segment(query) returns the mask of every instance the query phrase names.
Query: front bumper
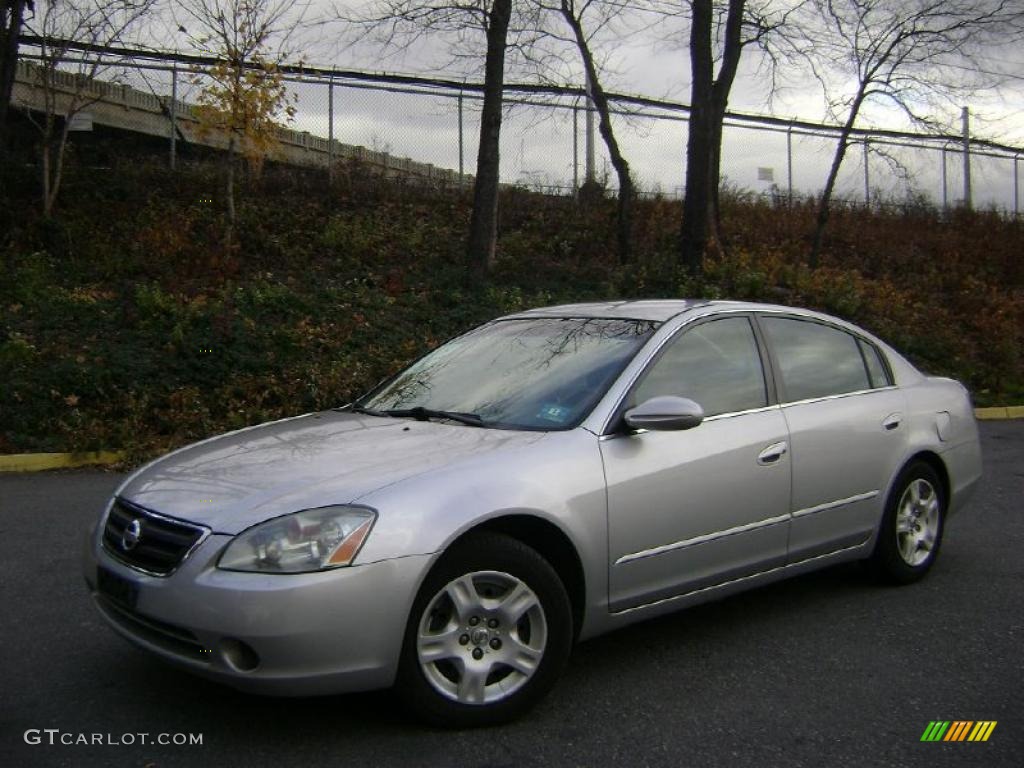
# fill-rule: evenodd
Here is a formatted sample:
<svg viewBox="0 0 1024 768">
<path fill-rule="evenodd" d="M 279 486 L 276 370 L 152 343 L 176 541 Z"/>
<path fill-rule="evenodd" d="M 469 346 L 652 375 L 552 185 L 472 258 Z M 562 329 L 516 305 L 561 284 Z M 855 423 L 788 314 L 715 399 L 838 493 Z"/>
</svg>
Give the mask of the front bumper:
<svg viewBox="0 0 1024 768">
<path fill-rule="evenodd" d="M 215 562 L 232 536 L 211 534 L 172 575 L 164 577 L 148 576 L 109 556 L 94 531 L 87 541 L 83 561 L 84 577 L 98 610 L 114 630 L 137 645 L 181 667 L 245 691 L 288 696 L 338 693 L 387 687 L 394 682 L 408 615 L 419 585 L 430 563 L 431 555 L 411 556 L 315 573 L 282 575 L 242 573 L 218 570 Z M 98 588 L 97 572 L 102 567 L 133 594 L 130 601 L 112 599 Z"/>
</svg>

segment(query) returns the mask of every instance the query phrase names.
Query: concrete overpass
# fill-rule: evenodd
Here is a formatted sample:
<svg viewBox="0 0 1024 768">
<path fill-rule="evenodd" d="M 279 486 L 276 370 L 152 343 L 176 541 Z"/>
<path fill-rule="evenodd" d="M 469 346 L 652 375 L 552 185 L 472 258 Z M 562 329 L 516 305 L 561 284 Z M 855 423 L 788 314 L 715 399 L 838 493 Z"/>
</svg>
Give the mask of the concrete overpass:
<svg viewBox="0 0 1024 768">
<path fill-rule="evenodd" d="M 225 150 L 229 142 L 224 135 L 200 135 L 193 104 L 180 100 L 175 102 L 171 121 L 171 98 L 139 90 L 130 86 L 99 79 L 90 79 L 71 71 L 57 70 L 55 74 L 54 113 L 64 119 L 74 103 L 88 103 L 79 113 L 84 122 L 171 140 L 172 130 L 177 130 L 177 141 Z M 387 154 L 290 129 L 282 126 L 278 130 L 279 146 L 267 158 L 299 167 L 342 168 L 351 161 L 357 161 L 388 177 L 435 186 L 470 186 L 473 178 L 456 171 Z M 36 63 L 23 59 L 18 62 L 12 96 L 12 107 L 46 113 L 45 91 L 42 85 L 42 68 Z"/>
</svg>

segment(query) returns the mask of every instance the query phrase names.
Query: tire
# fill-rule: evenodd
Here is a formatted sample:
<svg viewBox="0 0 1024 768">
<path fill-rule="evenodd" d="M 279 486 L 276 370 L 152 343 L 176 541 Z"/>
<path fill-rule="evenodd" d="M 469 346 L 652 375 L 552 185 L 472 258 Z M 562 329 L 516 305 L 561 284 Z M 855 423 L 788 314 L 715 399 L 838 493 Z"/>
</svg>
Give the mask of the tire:
<svg viewBox="0 0 1024 768">
<path fill-rule="evenodd" d="M 510 536 L 482 531 L 457 542 L 431 570 L 419 591 L 408 620 L 396 684 L 398 695 L 415 716 L 431 725 L 456 728 L 485 726 L 507 722 L 525 713 L 551 689 L 564 668 L 571 649 L 573 634 L 571 606 L 564 586 L 552 566 L 534 550 Z"/>
<path fill-rule="evenodd" d="M 870 559 L 871 568 L 879 578 L 890 583 L 907 584 L 921 579 L 930 570 L 938 556 L 942 540 L 947 506 L 943 484 L 936 471 L 924 461 L 915 461 L 904 468 L 898 477 L 887 500 L 874 551 Z"/>
</svg>

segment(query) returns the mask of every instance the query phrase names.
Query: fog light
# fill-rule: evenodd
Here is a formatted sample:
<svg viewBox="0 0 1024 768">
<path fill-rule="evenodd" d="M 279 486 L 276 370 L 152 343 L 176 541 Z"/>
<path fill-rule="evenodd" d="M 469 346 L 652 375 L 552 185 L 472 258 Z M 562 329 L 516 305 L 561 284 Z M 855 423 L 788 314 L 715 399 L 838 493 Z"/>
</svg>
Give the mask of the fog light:
<svg viewBox="0 0 1024 768">
<path fill-rule="evenodd" d="M 258 655 L 248 644 L 233 638 L 225 638 L 220 643 L 220 653 L 225 662 L 236 671 L 247 672 L 254 670 L 259 664 L 260 660 Z"/>
</svg>

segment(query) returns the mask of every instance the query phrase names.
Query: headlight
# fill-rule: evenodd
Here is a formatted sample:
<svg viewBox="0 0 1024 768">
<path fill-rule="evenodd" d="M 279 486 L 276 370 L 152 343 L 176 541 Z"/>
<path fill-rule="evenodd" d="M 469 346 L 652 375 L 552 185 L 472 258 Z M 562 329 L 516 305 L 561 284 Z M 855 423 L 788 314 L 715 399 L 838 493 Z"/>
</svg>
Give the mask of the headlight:
<svg viewBox="0 0 1024 768">
<path fill-rule="evenodd" d="M 255 526 L 238 535 L 225 550 L 217 563 L 220 569 L 269 573 L 295 573 L 316 571 L 349 565 L 355 557 L 370 531 L 376 518 L 376 512 L 368 508 L 349 506 L 333 506 L 306 510 L 283 516 Z"/>
</svg>

